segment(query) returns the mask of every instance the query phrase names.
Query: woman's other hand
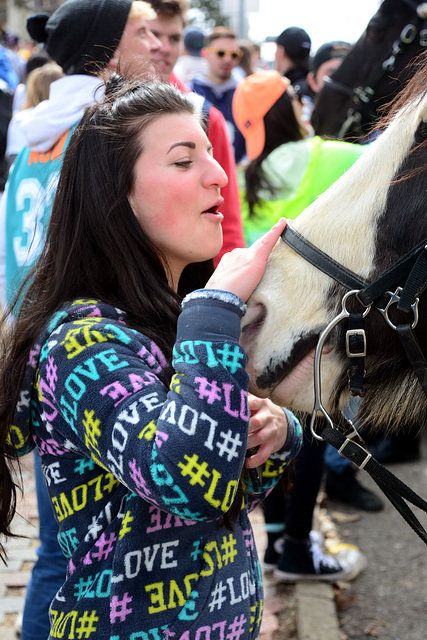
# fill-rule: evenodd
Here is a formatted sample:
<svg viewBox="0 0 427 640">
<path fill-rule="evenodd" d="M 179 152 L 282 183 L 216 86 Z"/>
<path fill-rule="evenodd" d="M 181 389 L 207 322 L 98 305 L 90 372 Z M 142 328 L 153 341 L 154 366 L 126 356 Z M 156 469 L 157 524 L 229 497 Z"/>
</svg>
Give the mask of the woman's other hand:
<svg viewBox="0 0 427 640">
<path fill-rule="evenodd" d="M 259 398 L 253 395 L 249 394 L 248 398 L 251 415 L 249 422 L 248 449 L 256 448 L 257 450 L 255 454 L 247 458 L 246 463 L 246 468 L 254 468 L 262 464 L 269 458 L 271 454 L 281 449 L 286 442 L 288 431 L 288 424 L 286 415 L 282 408 L 274 404 L 269 399 Z"/>
</svg>

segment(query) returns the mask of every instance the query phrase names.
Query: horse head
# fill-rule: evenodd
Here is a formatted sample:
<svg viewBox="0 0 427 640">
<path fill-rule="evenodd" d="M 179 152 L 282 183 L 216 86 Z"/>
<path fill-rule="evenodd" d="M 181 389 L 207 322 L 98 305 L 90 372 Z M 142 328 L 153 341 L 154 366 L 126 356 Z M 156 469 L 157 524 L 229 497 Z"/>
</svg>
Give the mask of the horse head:
<svg viewBox="0 0 427 640">
<path fill-rule="evenodd" d="M 354 141 L 361 140 L 370 132 L 373 123 L 377 121 L 381 108 L 399 92 L 411 73 L 411 67 L 407 64 L 427 46 L 427 14 L 424 3 L 408 0 L 384 0 L 377 12 L 371 19 L 365 31 L 330 78 L 325 78 L 325 84 L 316 99 L 312 117 L 312 124 L 316 134 L 333 138 Z"/>
<path fill-rule="evenodd" d="M 385 129 L 353 166 L 293 222 L 294 229 L 314 245 L 365 281 L 372 281 L 427 237 L 427 172 L 425 160 L 427 147 L 427 53 L 420 67 L 392 112 Z M 248 302 L 248 311 L 242 322 L 241 342 L 247 353 L 252 392 L 261 396 L 270 396 L 275 403 L 310 412 L 313 407 L 313 379 L 312 372 L 314 347 L 320 334 L 339 312 L 346 289 L 307 261 L 280 239 L 269 258 L 264 276 Z M 426 397 L 395 333 L 385 322 L 382 314 L 373 306 L 365 320 L 367 355 L 365 361 L 364 395 L 360 418 L 362 422 L 384 426 L 397 423 L 404 418 L 407 423 L 426 412 Z M 349 367 L 342 326 L 337 325 L 326 342 L 321 362 L 322 404 L 334 416 L 349 399 L 347 371 Z M 415 331 L 422 350 L 427 351 L 427 294 L 419 300 L 419 319 Z M 402 318 L 396 314 L 394 322 L 403 322 Z"/>
</svg>

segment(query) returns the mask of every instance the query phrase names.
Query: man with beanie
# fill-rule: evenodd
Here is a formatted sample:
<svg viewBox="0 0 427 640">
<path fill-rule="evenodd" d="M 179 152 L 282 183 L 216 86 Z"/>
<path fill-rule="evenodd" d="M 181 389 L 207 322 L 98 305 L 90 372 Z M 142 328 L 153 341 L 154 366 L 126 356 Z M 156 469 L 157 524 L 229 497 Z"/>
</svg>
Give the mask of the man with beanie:
<svg viewBox="0 0 427 640">
<path fill-rule="evenodd" d="M 115 70 L 120 63 L 120 69 L 134 71 L 141 76 L 155 73 L 149 59 L 160 44 L 148 28 L 147 20 L 156 16 L 147 2 L 127 0 L 68 0 L 51 15 L 38 14 L 28 19 L 27 26 L 30 35 L 35 41 L 44 43 L 47 54 L 62 67 L 67 76 L 51 84 L 50 99 L 39 104 L 29 116 L 23 127 L 28 146 L 18 155 L 12 167 L 0 207 L 0 219 L 3 231 L 0 235 L 0 282 L 2 289 L 3 304 L 10 301 L 23 277 L 39 255 L 61 167 L 63 152 L 70 138 L 72 129 L 82 117 L 85 107 L 93 102 L 102 85 L 101 75 Z M 21 633 L 22 640 L 46 640 L 50 633 L 49 610 L 50 603 L 64 581 L 67 564 L 64 554 L 75 541 L 71 538 L 57 540 L 58 530 L 41 468 L 40 456 L 35 458 L 36 487 L 40 527 L 38 555 L 27 589 Z M 56 481 L 53 475 L 50 482 Z"/>
<path fill-rule="evenodd" d="M 212 144 L 214 157 L 222 167 L 228 176 L 228 184 L 221 191 L 224 201 L 222 211 L 225 217 L 222 224 L 223 234 L 223 244 L 220 252 L 214 260 L 215 267 L 221 256 L 234 248 L 244 246 L 244 239 L 234 155 L 225 118 L 222 114 L 205 95 L 199 95 L 191 91 L 174 73 L 174 68 L 181 50 L 181 46 L 186 19 L 187 0 L 150 0 L 152 7 L 156 13 L 156 17 L 148 22 L 150 29 L 160 42 L 160 48 L 153 51 L 151 60 L 162 81 L 174 83 L 181 91 L 187 92 L 194 104 L 198 113 L 204 116 L 206 124 L 208 137 Z"/>
</svg>

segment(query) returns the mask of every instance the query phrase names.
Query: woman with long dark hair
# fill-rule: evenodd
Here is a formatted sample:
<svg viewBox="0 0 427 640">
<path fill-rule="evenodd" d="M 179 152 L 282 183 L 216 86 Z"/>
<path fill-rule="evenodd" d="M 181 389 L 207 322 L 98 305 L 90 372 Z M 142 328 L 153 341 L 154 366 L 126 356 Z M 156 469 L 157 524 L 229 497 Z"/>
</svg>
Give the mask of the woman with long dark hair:
<svg viewBox="0 0 427 640">
<path fill-rule="evenodd" d="M 238 343 L 245 302 L 262 276 L 268 256 L 285 225 L 282 220 L 252 248 L 229 252 L 205 285 L 207 270 L 222 244 L 220 190 L 228 179 L 212 156 L 211 146 L 189 101 L 170 84 L 125 84 L 116 74 L 107 82 L 105 101 L 88 109 L 67 147 L 42 256 L 18 293 L 14 309 L 17 321 L 5 332 L 1 370 L 0 534 L 9 535 L 16 488 L 11 468 L 14 458 L 37 445 L 59 531 L 60 544 L 69 561 L 66 581 L 51 604 L 51 637 L 72 637 L 83 633 L 101 639 L 174 635 L 195 638 L 202 633 L 233 633 L 238 626 L 240 638 L 257 638 L 262 612 L 261 576 L 247 512 L 276 483 L 287 463 L 300 448 L 300 426 L 291 414 L 258 397 L 248 403 L 244 352 Z"/>
</svg>

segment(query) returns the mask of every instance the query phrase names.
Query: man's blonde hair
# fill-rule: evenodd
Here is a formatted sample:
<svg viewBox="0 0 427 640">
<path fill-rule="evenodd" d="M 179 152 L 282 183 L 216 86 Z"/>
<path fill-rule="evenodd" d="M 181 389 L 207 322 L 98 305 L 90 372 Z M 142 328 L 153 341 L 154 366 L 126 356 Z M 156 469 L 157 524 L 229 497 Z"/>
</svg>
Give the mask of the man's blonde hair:
<svg viewBox="0 0 427 640">
<path fill-rule="evenodd" d="M 142 18 L 147 20 L 151 20 L 156 19 L 157 15 L 150 3 L 146 2 L 142 0 L 133 0 L 128 16 L 128 21 L 130 21 L 138 18 Z"/>
</svg>

